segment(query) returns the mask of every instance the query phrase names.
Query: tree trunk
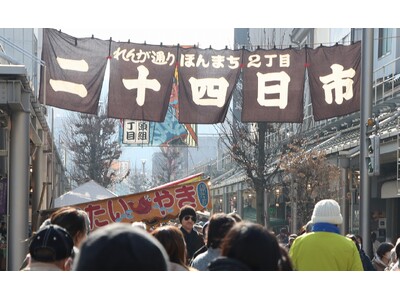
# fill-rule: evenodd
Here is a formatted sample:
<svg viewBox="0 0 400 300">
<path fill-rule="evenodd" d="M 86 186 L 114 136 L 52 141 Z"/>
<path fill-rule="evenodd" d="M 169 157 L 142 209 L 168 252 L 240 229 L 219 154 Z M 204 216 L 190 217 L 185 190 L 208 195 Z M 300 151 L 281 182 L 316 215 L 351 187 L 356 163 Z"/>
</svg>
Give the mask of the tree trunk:
<svg viewBox="0 0 400 300">
<path fill-rule="evenodd" d="M 271 201 L 270 196 L 265 188 L 264 189 L 264 211 L 265 209 L 264 220 L 265 218 L 264 226 L 268 229 L 272 230 L 272 228 L 270 228 L 270 218 L 269 209 Z"/>
<path fill-rule="evenodd" d="M 263 173 L 265 166 L 265 143 L 266 123 L 258 123 L 258 134 L 259 138 L 258 149 L 258 173 L 257 175 L 259 179 L 257 184 L 255 185 L 256 197 L 256 222 L 259 224 L 264 225 L 265 220 L 264 216 L 265 212 L 264 201 L 264 187 L 263 180 L 264 182 Z"/>
<path fill-rule="evenodd" d="M 259 224 L 264 225 L 264 210 L 265 212 L 264 203 L 264 189 L 262 185 L 260 185 L 255 187 L 256 197 L 256 222 Z"/>
</svg>

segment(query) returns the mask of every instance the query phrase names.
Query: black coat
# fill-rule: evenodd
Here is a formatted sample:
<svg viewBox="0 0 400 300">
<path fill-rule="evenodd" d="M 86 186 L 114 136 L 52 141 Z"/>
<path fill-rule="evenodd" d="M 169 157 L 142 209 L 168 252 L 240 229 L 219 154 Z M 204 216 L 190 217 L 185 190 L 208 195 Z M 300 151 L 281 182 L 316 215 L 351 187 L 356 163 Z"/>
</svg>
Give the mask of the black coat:
<svg viewBox="0 0 400 300">
<path fill-rule="evenodd" d="M 250 269 L 243 263 L 238 260 L 231 258 L 221 256 L 215 259 L 209 264 L 208 269 L 210 271 L 250 271 Z"/>
<path fill-rule="evenodd" d="M 192 230 L 189 234 L 182 226 L 180 229 L 183 233 L 186 244 L 187 250 L 187 262 L 189 263 L 191 260 L 195 252 L 199 249 L 204 245 L 204 241 L 202 237 L 194 230 Z"/>
<path fill-rule="evenodd" d="M 363 265 L 364 271 L 376 271 L 376 270 L 373 265 L 371 259 L 366 254 L 362 248 L 361 250 L 359 250 L 361 260 Z"/>
</svg>

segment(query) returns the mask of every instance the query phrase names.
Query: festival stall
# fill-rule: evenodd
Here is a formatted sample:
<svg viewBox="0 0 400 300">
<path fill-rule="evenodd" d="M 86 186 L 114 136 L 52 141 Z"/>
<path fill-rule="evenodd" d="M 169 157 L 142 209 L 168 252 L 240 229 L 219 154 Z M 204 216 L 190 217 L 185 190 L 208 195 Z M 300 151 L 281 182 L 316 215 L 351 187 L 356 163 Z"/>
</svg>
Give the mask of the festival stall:
<svg viewBox="0 0 400 300">
<path fill-rule="evenodd" d="M 78 203 L 70 206 L 79 208 L 87 212 L 89 216 L 91 224 L 91 230 L 116 222 L 132 223 L 135 222 L 143 222 L 150 226 L 154 226 L 160 223 L 165 223 L 173 219 L 177 218 L 181 207 L 188 205 L 192 206 L 197 211 L 204 211 L 212 209 L 212 203 L 210 197 L 209 178 L 204 179 L 198 174 L 150 190 L 139 193 L 113 197 L 84 203 Z M 45 220 L 55 209 L 40 212 L 41 219 Z"/>
</svg>

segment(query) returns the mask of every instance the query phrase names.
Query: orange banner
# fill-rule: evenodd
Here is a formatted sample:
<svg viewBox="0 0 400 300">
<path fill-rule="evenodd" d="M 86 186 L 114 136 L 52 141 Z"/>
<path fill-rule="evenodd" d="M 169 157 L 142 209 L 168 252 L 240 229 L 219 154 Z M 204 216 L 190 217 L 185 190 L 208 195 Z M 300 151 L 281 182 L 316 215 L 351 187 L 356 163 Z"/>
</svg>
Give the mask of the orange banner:
<svg viewBox="0 0 400 300">
<path fill-rule="evenodd" d="M 209 179 L 206 179 L 193 182 L 186 182 L 182 184 L 151 190 L 140 193 L 105 199 L 91 202 L 73 205 L 84 210 L 89 214 L 92 230 L 105 225 L 115 222 L 125 222 L 129 223 L 142 221 L 151 226 L 162 222 L 166 222 L 171 219 L 177 218 L 181 207 L 185 205 L 190 205 L 196 210 L 201 211 L 212 208 L 209 186 Z"/>
<path fill-rule="evenodd" d="M 158 186 L 151 189 L 149 190 L 154 190 L 156 189 L 169 187 L 175 185 L 186 183 L 189 183 L 200 180 L 203 178 L 204 173 L 199 173 L 174 181 Z"/>
</svg>

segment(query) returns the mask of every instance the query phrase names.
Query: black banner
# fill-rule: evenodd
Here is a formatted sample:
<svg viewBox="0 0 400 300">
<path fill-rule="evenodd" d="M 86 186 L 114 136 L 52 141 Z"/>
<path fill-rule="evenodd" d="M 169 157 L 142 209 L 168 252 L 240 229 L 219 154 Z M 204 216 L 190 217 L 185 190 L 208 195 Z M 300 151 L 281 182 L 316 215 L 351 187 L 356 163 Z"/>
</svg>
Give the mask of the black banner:
<svg viewBox="0 0 400 300">
<path fill-rule="evenodd" d="M 47 105 L 78 112 L 93 114 L 97 114 L 99 100 L 104 78 L 109 50 L 109 42 L 93 38 L 75 38 L 64 33 L 51 29 L 44 29 L 43 34 L 43 41 L 42 60 L 45 61 L 46 65 L 42 74 L 40 90 L 40 102 Z"/>
<path fill-rule="evenodd" d="M 349 46 L 339 45 L 314 49 L 276 49 L 270 50 L 258 49 L 254 51 L 240 50 L 222 50 L 177 47 L 104 41 L 93 38 L 76 38 L 52 29 L 44 29 L 42 59 L 46 64 L 46 72 L 42 77 L 40 92 L 40 101 L 45 104 L 69 110 L 93 114 L 97 114 L 98 104 L 108 58 L 110 58 L 110 77 L 108 89 L 108 116 L 114 118 L 158 122 L 164 122 L 173 91 L 173 82 L 177 75 L 179 89 L 178 94 L 172 101 L 180 124 L 212 124 L 224 122 L 234 88 L 243 94 L 241 122 L 282 122 L 299 123 L 303 122 L 303 101 L 305 85 L 305 73 L 307 68 L 314 117 L 316 121 L 349 114 L 360 110 L 361 46 L 361 41 Z M 241 73 L 243 81 L 237 84 Z"/>
<path fill-rule="evenodd" d="M 341 116 L 360 110 L 361 62 L 361 41 L 354 44 L 349 46 L 338 45 L 331 47 L 320 47 L 316 49 L 311 49 L 307 50 L 308 69 L 310 89 L 314 118 L 315 121 Z"/>
<path fill-rule="evenodd" d="M 113 42 L 112 45 L 113 50 L 110 65 L 110 76 L 108 104 L 108 117 L 163 122 L 168 108 L 176 65 L 177 47 L 173 47 Z"/>
<path fill-rule="evenodd" d="M 243 80 L 243 99 L 242 122 L 282 122 L 301 123 L 303 120 L 303 98 L 305 74 L 305 55 L 304 51 L 291 49 L 281 50 L 264 50 L 260 49 L 253 52 L 246 51 L 244 55 Z"/>
<path fill-rule="evenodd" d="M 179 123 L 190 123 L 211 124 L 223 122 L 229 107 L 230 99 L 240 73 L 240 69 L 242 57 L 241 56 L 242 51 L 234 50 L 221 50 L 189 48 L 180 50 L 179 83 Z"/>
</svg>

